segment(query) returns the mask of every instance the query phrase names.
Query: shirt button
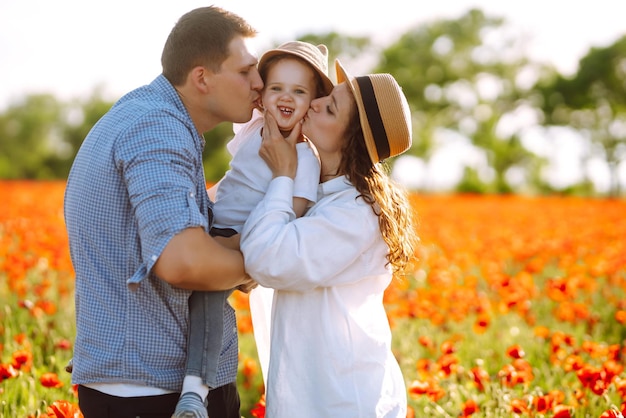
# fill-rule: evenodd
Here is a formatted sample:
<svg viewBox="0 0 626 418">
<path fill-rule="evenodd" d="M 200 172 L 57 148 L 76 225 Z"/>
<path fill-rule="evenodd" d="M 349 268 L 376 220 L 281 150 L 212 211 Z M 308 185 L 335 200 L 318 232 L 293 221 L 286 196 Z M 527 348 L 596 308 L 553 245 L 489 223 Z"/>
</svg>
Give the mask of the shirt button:
<svg viewBox="0 0 626 418">
<path fill-rule="evenodd" d="M 195 196 L 193 192 L 191 192 L 190 195 L 190 197 L 194 198 L 193 197 Z"/>
<path fill-rule="evenodd" d="M 152 261 L 156 261 L 158 257 L 156 255 L 152 255 L 151 258 Z"/>
</svg>

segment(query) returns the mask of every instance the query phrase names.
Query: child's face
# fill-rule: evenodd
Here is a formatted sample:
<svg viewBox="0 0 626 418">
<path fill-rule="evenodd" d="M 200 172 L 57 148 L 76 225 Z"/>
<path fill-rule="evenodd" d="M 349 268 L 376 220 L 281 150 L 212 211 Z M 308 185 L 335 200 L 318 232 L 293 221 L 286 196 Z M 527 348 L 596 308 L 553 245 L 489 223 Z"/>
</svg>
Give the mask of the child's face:
<svg viewBox="0 0 626 418">
<path fill-rule="evenodd" d="M 309 108 L 311 100 L 316 97 L 316 82 L 314 70 L 308 65 L 296 59 L 284 58 L 274 64 L 268 71 L 262 95 L 263 107 L 274 116 L 281 131 L 291 131 L 294 127 L 305 115 Z"/>
</svg>

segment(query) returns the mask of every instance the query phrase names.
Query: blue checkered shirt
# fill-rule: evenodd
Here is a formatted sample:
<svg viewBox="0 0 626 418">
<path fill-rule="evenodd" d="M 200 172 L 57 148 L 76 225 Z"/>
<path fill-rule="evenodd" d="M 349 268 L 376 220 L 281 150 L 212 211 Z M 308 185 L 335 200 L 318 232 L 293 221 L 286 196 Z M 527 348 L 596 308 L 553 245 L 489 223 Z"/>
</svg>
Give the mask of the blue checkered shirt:
<svg viewBox="0 0 626 418">
<path fill-rule="evenodd" d="M 151 273 L 152 267 L 170 239 L 185 228 L 201 226 L 208 231 L 211 221 L 212 202 L 208 198 L 202 163 L 203 137 L 198 132 L 173 86 L 161 75 L 148 85 L 132 91 L 119 100 L 92 129 L 79 150 L 69 176 L 65 196 L 65 220 L 69 237 L 71 255 L 76 275 L 75 290 L 77 333 L 74 350 L 73 383 L 127 383 L 180 391 L 185 370 L 188 323 L 188 291 L 171 286 Z M 231 306 L 225 305 L 223 345 L 218 374 L 218 386 L 236 380 L 238 347 L 235 315 Z"/>
</svg>

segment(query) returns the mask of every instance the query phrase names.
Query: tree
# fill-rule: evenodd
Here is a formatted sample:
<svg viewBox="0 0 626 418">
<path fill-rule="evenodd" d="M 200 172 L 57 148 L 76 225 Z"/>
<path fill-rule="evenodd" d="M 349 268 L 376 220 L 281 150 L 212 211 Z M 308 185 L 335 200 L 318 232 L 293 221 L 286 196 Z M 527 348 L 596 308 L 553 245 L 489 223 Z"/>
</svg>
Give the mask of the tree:
<svg viewBox="0 0 626 418">
<path fill-rule="evenodd" d="M 410 153 L 428 160 L 437 152 L 442 137 L 451 134 L 467 138 L 485 155 L 488 167 L 483 173 L 491 173 L 491 178 L 482 176 L 481 180 L 488 184 L 487 191 L 498 192 L 511 192 L 513 188 L 508 179 L 511 170 L 525 173 L 525 178 L 536 178 L 533 173 L 540 169 L 542 162 L 522 145 L 518 132 L 503 130 L 501 122 L 523 108 L 534 108 L 530 99 L 529 83 L 522 83 L 524 75 L 539 71 L 525 56 L 520 38 L 510 31 L 503 19 L 485 16 L 481 10 L 471 10 L 456 20 L 438 20 L 417 27 L 401 36 L 399 40 L 384 50 L 376 72 L 387 72 L 394 75 L 402 87 L 413 110 L 414 131 L 415 141 Z M 476 168 L 465 172 L 471 176 L 476 176 Z M 477 183 L 475 177 L 465 183 Z"/>
<path fill-rule="evenodd" d="M 308 42 L 314 44 L 325 44 L 329 50 L 329 77 L 336 81 L 335 76 L 334 63 L 336 58 L 341 57 L 342 61 L 354 59 L 374 54 L 373 46 L 370 38 L 364 37 L 346 36 L 333 31 L 326 34 L 307 34 L 299 38 L 300 41 Z"/>
<path fill-rule="evenodd" d="M 55 153 L 55 146 L 61 142 L 62 125 L 60 121 L 64 106 L 51 95 L 45 94 L 27 96 L 23 101 L 9 106 L 6 112 L 0 116 L 0 148 L 2 152 L 0 156 L 0 178 L 7 179 L 48 179 L 56 177 L 53 168 L 47 163 L 50 156 Z"/>
<path fill-rule="evenodd" d="M 104 99 L 101 88 L 96 87 L 86 99 L 76 99 L 70 102 L 64 115 L 64 123 L 65 129 L 63 138 L 71 156 L 72 161 L 83 141 L 91 129 L 98 121 L 112 106 L 113 102 Z"/>
<path fill-rule="evenodd" d="M 548 124 L 571 126 L 585 135 L 593 143 L 591 158 L 597 157 L 607 161 L 611 180 L 609 194 L 615 196 L 621 193 L 617 171 L 620 163 L 626 163 L 626 35 L 607 48 L 593 48 L 580 60 L 577 72 L 570 79 L 556 73 L 554 78 L 538 83 L 537 90 L 541 93 L 543 100 L 542 107 Z"/>
<path fill-rule="evenodd" d="M 233 124 L 224 122 L 220 124 L 212 130 L 204 134 L 206 143 L 203 155 L 203 161 L 205 172 L 206 181 L 210 183 L 215 183 L 220 180 L 229 168 L 229 164 L 231 157 L 226 148 L 226 144 L 233 136 Z"/>
</svg>

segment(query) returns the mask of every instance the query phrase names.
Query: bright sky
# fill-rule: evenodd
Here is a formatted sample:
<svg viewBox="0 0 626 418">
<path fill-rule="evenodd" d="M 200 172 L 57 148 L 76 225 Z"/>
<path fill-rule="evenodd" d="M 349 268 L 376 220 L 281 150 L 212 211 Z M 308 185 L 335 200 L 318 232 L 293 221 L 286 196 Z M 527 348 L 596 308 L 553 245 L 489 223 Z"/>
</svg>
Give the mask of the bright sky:
<svg viewBox="0 0 626 418">
<path fill-rule="evenodd" d="M 196 0 L 110 0 L 97 2 L 85 0 L 0 0 L 0 112 L 27 94 L 52 93 L 60 99 L 85 98 L 98 85 L 107 99 L 113 101 L 131 89 L 148 83 L 160 73 L 160 56 L 165 39 L 178 18 L 191 9 L 213 4 Z M 259 53 L 275 44 L 309 33 L 323 34 L 332 31 L 344 34 L 370 37 L 377 46 L 384 47 L 414 26 L 440 18 L 456 19 L 473 7 L 481 9 L 489 16 L 502 17 L 528 39 L 528 56 L 533 59 L 554 64 L 562 73 L 571 74 L 576 71 L 578 61 L 592 47 L 606 47 L 626 34 L 626 2 L 622 0 L 528 0 L 524 1 L 488 0 L 319 0 L 315 1 L 241 0 L 215 0 L 215 4 L 237 13 L 250 22 L 260 33 L 255 44 Z M 455 183 L 461 174 L 463 164 L 481 164 L 481 156 L 471 152 L 460 152 L 468 144 L 449 144 L 450 152 L 443 152 L 427 165 L 408 159 L 404 165 L 405 179 L 421 179 L 431 188 L 445 188 Z M 553 161 L 551 177 L 553 182 L 567 185 L 581 176 L 581 170 L 574 141 L 568 141 L 565 146 L 551 149 L 548 154 L 564 157 Z M 353 74 L 368 72 L 370 68 L 349 68 Z M 623 166 L 622 181 L 626 186 L 626 162 Z M 601 176 L 598 184 L 606 184 L 606 176 Z"/>
<path fill-rule="evenodd" d="M 27 94 L 49 92 L 63 99 L 86 96 L 99 84 L 113 100 L 132 88 L 148 83 L 160 72 L 160 54 L 167 35 L 178 18 L 187 11 L 212 3 L 193 0 L 162 1 L 150 0 L 110 0 L 97 2 L 82 0 L 1 0 L 0 8 L 0 110 Z M 575 71 L 578 60 L 592 46 L 607 46 L 626 33 L 625 13 L 626 5 L 623 0 L 529 0 L 522 2 L 495 0 L 448 0 L 426 1 L 388 0 L 379 1 L 363 0 L 358 1 L 328 0 L 307 1 L 247 0 L 216 0 L 216 4 L 238 13 L 261 32 L 256 45 L 260 52 L 277 41 L 285 41 L 307 33 L 325 33 L 333 30 L 341 33 L 370 36 L 383 46 L 411 27 L 436 18 L 457 18 L 472 7 L 480 8 L 488 14 L 505 18 L 530 37 L 529 55 L 543 61 L 551 61 L 562 71 L 568 73 Z"/>
</svg>

